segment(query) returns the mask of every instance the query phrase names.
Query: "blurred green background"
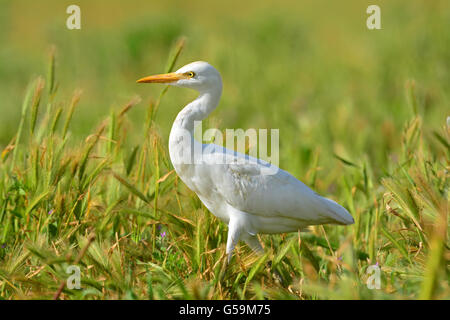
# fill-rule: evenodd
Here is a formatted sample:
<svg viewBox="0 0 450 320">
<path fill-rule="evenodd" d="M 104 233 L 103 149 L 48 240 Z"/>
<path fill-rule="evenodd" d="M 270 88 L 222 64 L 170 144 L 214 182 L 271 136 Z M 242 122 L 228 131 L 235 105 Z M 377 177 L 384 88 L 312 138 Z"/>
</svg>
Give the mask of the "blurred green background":
<svg viewBox="0 0 450 320">
<path fill-rule="evenodd" d="M 448 162 L 450 127 L 445 128 L 446 117 L 450 115 L 450 1 L 222 1 L 124 1 L 0 0 L 0 299 L 53 297 L 67 277 L 66 264 L 77 264 L 75 252 L 91 245 L 80 263 L 85 266 L 82 291 L 64 290 L 62 299 L 111 298 L 285 299 L 290 298 L 386 299 L 449 298 Z M 227 230 L 174 175 L 167 159 L 167 142 L 171 124 L 182 107 L 195 97 L 195 91 L 171 87 L 159 106 L 156 118 L 148 117 L 150 101 L 158 99 L 163 85 L 136 85 L 136 79 L 165 71 L 170 51 L 183 35 L 187 41 L 175 68 L 197 60 L 207 60 L 221 72 L 224 82 L 223 99 L 202 128 L 280 128 L 280 165 L 321 194 L 340 202 L 355 218 L 355 225 L 346 227 L 329 226 L 312 228 L 311 234 L 261 236 L 269 254 L 252 261 L 244 246 L 236 261 L 223 282 L 221 267 Z M 52 47 L 56 48 L 56 96 L 49 99 L 47 82 L 39 111 L 36 103 L 21 105 L 30 82 L 38 89 L 37 76 L 46 79 Z M 382 290 L 369 290 L 366 285 L 366 268 L 376 262 L 382 267 Z M 66 29 L 66 8 L 74 3 L 81 7 L 82 30 Z M 367 8 L 374 3 L 381 7 L 381 30 L 366 29 Z M 77 89 L 83 92 L 71 121 L 71 99 Z M 135 95 L 143 99 L 126 114 L 120 112 Z M 98 239 L 89 243 L 86 237 L 93 229 Z M 39 119 L 33 132 L 35 116 Z M 55 127 L 49 126 L 48 115 Z"/>
<path fill-rule="evenodd" d="M 330 159 L 334 153 L 348 159 L 357 159 L 366 154 L 374 170 L 382 170 L 400 144 L 400 133 L 406 120 L 412 118 L 413 110 L 408 94 L 413 86 L 425 127 L 437 129 L 443 125 L 449 109 L 450 63 L 450 4 L 447 0 L 439 1 L 231 1 L 222 2 L 200 1 L 56 1 L 0 0 L 0 149 L 6 146 L 16 132 L 20 114 L 20 108 L 27 84 L 37 76 L 47 73 L 49 48 L 54 44 L 57 51 L 57 81 L 59 88 L 56 103 L 67 108 L 73 92 L 77 87 L 84 91 L 71 126 L 73 141 L 80 141 L 113 109 L 119 109 L 135 95 L 142 96 L 142 102 L 130 112 L 131 121 L 140 128 L 149 100 L 157 98 L 162 86 L 136 85 L 135 80 L 146 75 L 163 72 L 170 49 L 180 36 L 186 36 L 186 47 L 176 68 L 196 60 L 207 60 L 221 72 L 224 80 L 224 94 L 218 109 L 212 115 L 210 124 L 222 128 L 280 128 L 281 166 L 302 177 L 313 151 L 320 147 L 321 158 Z M 166 142 L 171 124 L 180 108 L 196 95 L 186 89 L 169 89 L 156 119 Z M 366 26 L 366 7 L 377 3 L 381 8 L 382 30 L 368 30 Z M 66 7 L 74 3 L 81 7 L 82 30 L 66 29 Z M 139 139 L 140 130 L 131 130 L 129 140 Z"/>
</svg>

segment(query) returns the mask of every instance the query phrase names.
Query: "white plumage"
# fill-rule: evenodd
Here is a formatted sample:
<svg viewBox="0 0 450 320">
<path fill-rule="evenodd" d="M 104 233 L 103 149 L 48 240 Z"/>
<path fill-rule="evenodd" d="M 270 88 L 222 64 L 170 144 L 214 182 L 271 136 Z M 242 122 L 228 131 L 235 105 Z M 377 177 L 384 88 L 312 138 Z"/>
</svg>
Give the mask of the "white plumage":
<svg viewBox="0 0 450 320">
<path fill-rule="evenodd" d="M 253 250 L 262 252 L 262 248 L 256 236 L 259 233 L 271 234 L 276 233 L 295 232 L 311 225 L 328 224 L 337 224 L 346 225 L 354 223 L 352 216 L 341 206 L 335 202 L 319 195 L 289 173 L 261 160 L 213 144 L 203 145 L 194 139 L 194 122 L 204 120 L 218 105 L 222 91 L 222 81 L 219 72 L 208 63 L 199 61 L 187 65 L 172 73 L 147 77 L 139 80 L 138 83 L 165 83 L 176 86 L 191 88 L 199 92 L 198 98 L 186 106 L 178 115 L 173 125 L 169 139 L 169 151 L 171 160 L 177 173 L 187 186 L 196 193 L 207 208 L 217 217 L 229 226 L 226 251 L 229 261 L 235 246 L 240 239 L 244 240 Z"/>
</svg>

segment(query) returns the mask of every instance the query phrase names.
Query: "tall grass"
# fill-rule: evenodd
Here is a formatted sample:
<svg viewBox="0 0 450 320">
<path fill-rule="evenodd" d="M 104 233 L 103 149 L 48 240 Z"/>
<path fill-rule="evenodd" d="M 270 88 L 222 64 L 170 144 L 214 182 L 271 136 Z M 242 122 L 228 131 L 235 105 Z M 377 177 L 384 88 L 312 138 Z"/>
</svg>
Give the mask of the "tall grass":
<svg viewBox="0 0 450 320">
<path fill-rule="evenodd" d="M 323 226 L 311 228 L 311 233 L 260 236 L 267 253 L 258 257 L 245 246 L 239 246 L 228 270 L 224 269 L 227 227 L 210 214 L 195 195 L 185 187 L 173 171 L 155 117 L 167 91 L 163 89 L 157 100 L 147 102 L 146 118 L 141 127 L 132 127 L 127 112 L 142 101 L 136 97 L 120 109 L 114 109 L 84 140 L 71 147 L 71 122 L 78 105 L 83 103 L 81 91 L 76 91 L 65 105 L 54 105 L 58 89 L 55 71 L 55 57 L 52 52 L 46 82 L 40 76 L 26 90 L 18 132 L 1 154 L 0 171 L 0 298 L 5 299 L 257 299 L 419 299 L 450 299 L 449 281 L 448 202 L 449 175 L 448 169 L 450 131 L 442 118 L 442 128 L 425 128 L 413 87 L 407 86 L 409 101 L 415 113 L 404 125 L 403 135 L 399 139 L 402 147 L 385 172 L 375 173 L 368 160 L 352 161 L 337 155 L 335 161 L 343 170 L 341 183 L 333 186 L 316 173 L 320 170 L 320 153 L 316 151 L 307 176 L 308 182 L 322 190 L 337 188 L 344 204 L 355 218 L 355 225 L 350 227 Z M 81 268 L 82 286 L 79 290 L 66 288 L 67 268 L 72 264 Z M 375 263 L 381 267 L 381 288 L 372 290 L 367 287 L 367 268 Z M 184 39 L 175 45 L 165 71 L 173 69 L 184 47 Z M 129 131 L 137 131 L 143 139 L 137 141 L 127 141 Z"/>
</svg>

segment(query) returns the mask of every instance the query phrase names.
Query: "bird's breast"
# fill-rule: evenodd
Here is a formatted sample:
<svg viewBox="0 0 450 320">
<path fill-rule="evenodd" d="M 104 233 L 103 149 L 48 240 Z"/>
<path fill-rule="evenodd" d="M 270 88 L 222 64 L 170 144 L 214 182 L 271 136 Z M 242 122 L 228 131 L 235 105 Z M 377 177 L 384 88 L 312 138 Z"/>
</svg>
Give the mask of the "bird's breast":
<svg viewBox="0 0 450 320">
<path fill-rule="evenodd" d="M 207 209 L 218 218 L 228 224 L 229 218 L 226 208 L 226 202 L 217 188 L 217 182 L 211 174 L 210 170 L 210 166 L 202 164 L 179 164 L 174 166 L 175 170 L 180 178 L 187 186 L 191 190 L 195 192 Z"/>
</svg>

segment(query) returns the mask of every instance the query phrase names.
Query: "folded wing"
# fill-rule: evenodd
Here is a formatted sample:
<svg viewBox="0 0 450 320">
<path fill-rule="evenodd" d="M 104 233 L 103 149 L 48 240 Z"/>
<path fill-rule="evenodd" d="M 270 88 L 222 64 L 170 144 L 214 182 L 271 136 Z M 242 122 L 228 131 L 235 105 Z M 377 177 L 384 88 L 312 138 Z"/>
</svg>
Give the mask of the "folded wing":
<svg viewBox="0 0 450 320">
<path fill-rule="evenodd" d="M 354 220 L 347 210 L 335 202 L 319 195 L 309 188 L 303 183 L 287 172 L 271 165 L 267 162 L 220 147 L 204 158 L 218 169 L 211 168 L 217 190 L 228 204 L 239 210 L 253 215 L 267 217 L 282 217 L 292 219 L 302 225 L 312 225 L 328 223 L 337 224 L 352 224 Z M 213 163 L 222 163 L 219 167 Z"/>
</svg>

